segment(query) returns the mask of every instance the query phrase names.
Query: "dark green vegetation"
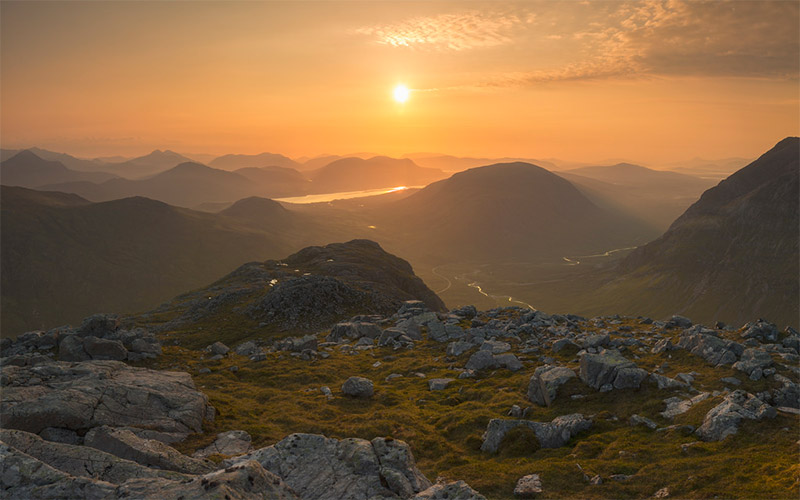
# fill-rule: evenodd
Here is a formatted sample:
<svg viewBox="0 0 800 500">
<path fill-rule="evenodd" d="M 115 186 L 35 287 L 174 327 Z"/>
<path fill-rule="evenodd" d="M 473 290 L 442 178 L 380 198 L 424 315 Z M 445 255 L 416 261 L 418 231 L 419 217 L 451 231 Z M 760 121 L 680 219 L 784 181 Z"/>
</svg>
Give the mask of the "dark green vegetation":
<svg viewBox="0 0 800 500">
<path fill-rule="evenodd" d="M 474 379 L 456 380 L 445 391 L 428 391 L 428 379 L 436 377 L 455 377 L 472 351 L 454 360 L 444 357 L 445 344 L 418 342 L 413 350 L 380 348 L 349 355 L 330 348 L 328 360 L 304 361 L 285 353 L 269 353 L 266 362 L 252 362 L 235 354 L 214 362 L 185 347 L 166 347 L 164 355 L 148 366 L 188 370 L 219 412 L 215 422 L 179 446 L 184 453 L 211 442 L 216 432 L 242 428 L 252 434 L 255 447 L 269 445 L 294 432 L 320 433 L 337 438 L 390 436 L 408 441 L 421 469 L 430 478 L 462 479 L 491 499 L 510 499 L 517 478 L 532 473 L 540 474 L 547 498 L 647 498 L 666 485 L 672 498 L 793 498 L 800 483 L 800 469 L 797 464 L 797 417 L 780 414 L 773 420 L 744 423 L 736 435 L 716 443 L 704 443 L 678 429 L 658 432 L 627 424 L 633 413 L 653 419 L 662 427 L 673 424 L 699 426 L 706 412 L 722 398 L 711 398 L 670 422 L 660 417 L 664 400 L 681 392 L 659 389 L 647 382 L 641 389 L 600 393 L 574 380 L 561 388 L 552 408 L 536 407 L 525 398 L 529 378 L 538 364 L 538 354 L 521 355 L 526 367 L 517 373 L 502 369 L 483 373 Z M 548 421 L 557 416 L 577 412 L 593 416 L 593 428 L 575 437 L 563 448 L 541 449 L 522 431 L 515 442 L 508 438 L 496 456 L 480 452 L 481 437 L 490 418 L 503 418 L 513 404 L 533 407 L 530 420 Z M 664 375 L 695 371 L 699 373 L 693 385 L 704 392 L 724 389 L 720 378 L 738 374 L 744 381 L 741 387 L 751 392 L 763 390 L 773 382 L 752 382 L 730 368 L 715 368 L 681 349 L 661 354 L 638 353 L 637 366 L 652 371 L 667 362 Z M 340 394 L 341 383 L 353 374 L 375 380 L 375 396 L 369 400 L 349 399 Z M 201 330 L 164 333 L 165 344 L 200 345 L 215 338 L 208 325 Z M 571 368 L 578 368 L 574 353 L 563 352 L 552 355 Z M 617 327 L 629 326 L 634 334 L 650 327 L 630 318 Z M 582 474 L 603 476 L 603 485 L 590 485 Z M 329 401 L 318 389 L 328 385 L 336 396 Z M 633 475 L 621 483 L 608 478 L 614 474 Z M 389 382 L 383 381 L 391 372 L 404 375 Z M 210 374 L 197 374 L 202 367 L 212 368 Z M 581 394 L 585 397 L 574 401 L 568 394 Z M 695 442 L 684 451 L 680 446 Z M 236 365 L 238 373 L 227 370 Z"/>
</svg>

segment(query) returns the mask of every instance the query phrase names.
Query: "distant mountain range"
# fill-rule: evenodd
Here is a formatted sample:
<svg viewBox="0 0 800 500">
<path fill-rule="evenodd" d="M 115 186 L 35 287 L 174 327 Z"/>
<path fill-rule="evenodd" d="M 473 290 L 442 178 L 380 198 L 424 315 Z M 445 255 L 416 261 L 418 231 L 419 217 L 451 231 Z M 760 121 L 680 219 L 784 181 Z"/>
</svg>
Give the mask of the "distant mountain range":
<svg viewBox="0 0 800 500">
<path fill-rule="evenodd" d="M 299 167 L 299 163 L 283 155 L 265 152 L 257 155 L 233 154 L 229 154 L 218 157 L 210 161 L 209 166 L 216 168 L 227 170 L 233 170 L 250 167 L 271 167 L 275 166 L 295 169 Z"/>
<path fill-rule="evenodd" d="M 377 156 L 367 159 L 353 157 L 335 160 L 321 168 L 307 172 L 307 176 L 311 179 L 314 185 L 314 191 L 319 193 L 330 192 L 355 191 L 385 187 L 426 185 L 447 176 L 441 170 L 421 167 L 409 159 L 398 159 L 381 156 Z"/>
<path fill-rule="evenodd" d="M 594 294 L 598 302 L 593 309 L 662 316 L 678 312 L 703 321 L 722 320 L 741 323 L 763 317 L 775 322 L 797 326 L 800 300 L 799 269 L 800 219 L 797 214 L 800 201 L 800 139 L 792 137 L 783 140 L 759 158 L 707 191 L 674 222 L 663 236 L 637 249 L 624 260 L 612 280 Z"/>
<path fill-rule="evenodd" d="M 117 177 L 111 173 L 101 172 L 91 172 L 71 170 L 58 161 L 52 161 L 41 158 L 29 150 L 23 150 L 0 163 L 0 182 L 5 185 L 26 187 L 33 188 L 52 183 L 89 182 L 102 182 Z"/>
</svg>

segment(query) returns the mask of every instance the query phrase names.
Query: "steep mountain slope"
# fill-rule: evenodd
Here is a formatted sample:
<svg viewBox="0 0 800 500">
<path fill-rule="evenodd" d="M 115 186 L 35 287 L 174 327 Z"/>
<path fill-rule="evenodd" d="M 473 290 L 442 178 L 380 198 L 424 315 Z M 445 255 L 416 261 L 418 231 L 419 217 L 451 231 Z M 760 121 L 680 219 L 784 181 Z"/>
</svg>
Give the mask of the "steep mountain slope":
<svg viewBox="0 0 800 500">
<path fill-rule="evenodd" d="M 68 168 L 58 161 L 45 160 L 29 150 L 24 150 L 0 163 L 0 181 L 4 185 L 17 186 L 33 188 L 49 184 L 84 181 L 95 182 L 101 182 L 117 177 L 111 173 L 76 171 Z"/>
<path fill-rule="evenodd" d="M 635 216 L 658 231 L 653 235 L 661 233 L 707 189 L 713 185 L 714 181 L 674 172 L 653 170 L 645 167 L 624 163 L 608 166 L 585 167 L 556 172 L 558 175 L 570 181 L 595 203 L 602 207 Z"/>
<path fill-rule="evenodd" d="M 270 224 L 257 229 L 235 217 L 194 212 L 144 198 L 130 198 L 103 203 L 90 203 L 75 196 L 62 193 L 47 193 L 3 186 L 1 199 L 2 249 L 2 330 L 4 335 L 71 322 L 97 311 L 131 312 L 153 307 L 180 292 L 202 285 L 247 261 L 285 254 L 317 240 L 299 217 L 294 219 L 298 229 L 290 231 L 283 227 L 273 229 Z"/>
<path fill-rule="evenodd" d="M 353 157 L 336 160 L 319 169 L 306 173 L 312 180 L 312 188 L 314 192 L 319 193 L 349 191 L 398 186 L 412 186 L 425 185 L 445 177 L 444 173 L 437 169 L 422 168 L 409 159 L 398 159 L 381 156 L 377 156 L 367 159 Z"/>
<path fill-rule="evenodd" d="M 0 161 L 4 161 L 22 151 L 28 150 L 44 160 L 57 161 L 61 163 L 69 169 L 84 172 L 103 171 L 109 162 L 99 158 L 95 159 L 88 159 L 78 158 L 65 153 L 55 152 L 36 147 L 24 149 L 4 149 L 0 150 Z"/>
<path fill-rule="evenodd" d="M 798 326 L 798 269 L 800 230 L 798 207 L 800 200 L 799 176 L 800 138 L 787 138 L 756 160 L 706 192 L 676 220 L 663 236 L 633 252 L 622 263 L 622 275 L 597 292 L 598 301 L 618 311 L 662 316 L 677 312 L 704 321 L 741 322 L 762 316 L 779 323 Z"/>
<path fill-rule="evenodd" d="M 208 164 L 212 167 L 227 170 L 232 170 L 249 167 L 260 167 L 275 166 L 295 169 L 300 165 L 293 160 L 283 155 L 279 154 L 265 152 L 257 155 L 235 154 L 230 154 L 221 156 L 213 160 Z"/>
<path fill-rule="evenodd" d="M 409 247 L 423 248 L 445 260 L 469 259 L 498 262 L 509 258 L 533 260 L 544 257 L 558 257 L 575 252 L 605 250 L 641 241 L 648 230 L 636 221 L 599 208 L 569 182 L 542 168 L 528 163 L 516 162 L 471 169 L 430 185 L 416 193 L 388 207 L 384 229 L 398 235 L 398 240 L 406 239 Z"/>
<path fill-rule="evenodd" d="M 174 301 L 139 317 L 138 322 L 170 330 L 189 326 L 193 331 L 205 324 L 214 324 L 214 336 L 230 341 L 241 340 L 259 333 L 314 332 L 357 314 L 392 314 L 405 300 L 421 300 L 433 311 L 444 311 L 445 307 L 441 299 L 418 278 L 408 262 L 385 251 L 375 242 L 368 240 L 353 240 L 348 242 L 308 247 L 280 261 L 252 262 L 244 265 L 208 287 L 176 297 Z M 194 335 L 184 340 L 191 342 Z"/>
<path fill-rule="evenodd" d="M 105 201 L 133 196 L 142 196 L 185 207 L 192 207 L 205 203 L 231 202 L 251 195 L 278 196 L 297 193 L 293 189 L 302 190 L 307 183 L 285 172 L 262 171 L 255 175 L 248 170 L 249 177 L 233 172 L 213 168 L 191 162 L 185 162 L 150 178 L 138 180 L 116 179 L 99 184 L 85 183 L 54 184 L 45 187 L 51 190 L 73 192 L 93 201 Z M 286 178 L 293 179 L 287 182 Z"/>
</svg>

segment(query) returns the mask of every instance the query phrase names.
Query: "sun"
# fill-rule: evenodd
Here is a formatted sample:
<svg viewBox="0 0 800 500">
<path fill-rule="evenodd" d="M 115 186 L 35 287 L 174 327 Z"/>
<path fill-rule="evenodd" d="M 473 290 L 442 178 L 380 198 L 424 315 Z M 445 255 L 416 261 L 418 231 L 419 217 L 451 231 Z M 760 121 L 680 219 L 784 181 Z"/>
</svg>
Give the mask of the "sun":
<svg viewBox="0 0 800 500">
<path fill-rule="evenodd" d="M 406 86 L 402 84 L 398 84 L 395 88 L 393 94 L 396 101 L 400 103 L 405 103 L 408 99 L 410 94 L 410 90 Z"/>
</svg>

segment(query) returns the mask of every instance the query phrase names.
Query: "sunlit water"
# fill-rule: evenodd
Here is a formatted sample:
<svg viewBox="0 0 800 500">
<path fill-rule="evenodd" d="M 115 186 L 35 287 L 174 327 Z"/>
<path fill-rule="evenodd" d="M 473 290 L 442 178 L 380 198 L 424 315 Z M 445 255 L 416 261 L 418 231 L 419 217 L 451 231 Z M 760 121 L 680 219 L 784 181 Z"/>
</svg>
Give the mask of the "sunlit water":
<svg viewBox="0 0 800 500">
<path fill-rule="evenodd" d="M 356 198 L 386 194 L 416 188 L 424 186 L 397 186 L 395 187 L 354 191 L 318 194 L 292 197 L 282 198 L 276 198 L 275 201 L 298 204 L 325 203 L 337 200 L 351 199 Z"/>
</svg>

